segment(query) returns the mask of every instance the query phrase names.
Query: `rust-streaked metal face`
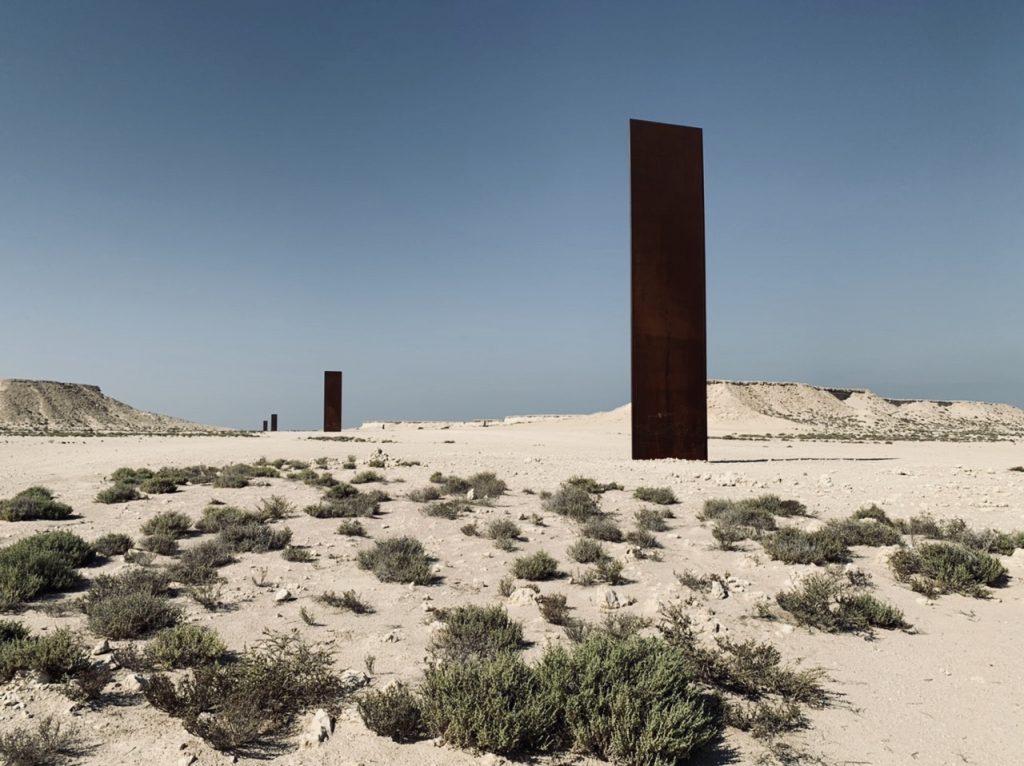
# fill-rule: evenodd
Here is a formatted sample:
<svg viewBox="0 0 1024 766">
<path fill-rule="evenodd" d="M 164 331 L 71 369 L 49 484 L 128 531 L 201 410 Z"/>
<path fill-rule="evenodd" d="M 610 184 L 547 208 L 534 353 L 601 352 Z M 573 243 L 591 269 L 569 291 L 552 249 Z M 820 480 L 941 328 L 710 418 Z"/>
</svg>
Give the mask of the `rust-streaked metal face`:
<svg viewBox="0 0 1024 766">
<path fill-rule="evenodd" d="M 270 428 L 271 432 L 276 432 L 278 429 L 278 414 L 271 413 Z"/>
<path fill-rule="evenodd" d="M 631 187 L 632 459 L 673 458 L 707 460 L 705 248 L 702 129 L 636 120 L 630 120 Z"/>
<path fill-rule="evenodd" d="M 338 432 L 342 430 L 342 371 L 324 371 L 324 406 L 323 431 L 328 432 Z"/>
<path fill-rule="evenodd" d="M 267 420 L 263 420 L 262 423 L 262 429 L 265 433 L 268 429 L 268 424 Z"/>
</svg>

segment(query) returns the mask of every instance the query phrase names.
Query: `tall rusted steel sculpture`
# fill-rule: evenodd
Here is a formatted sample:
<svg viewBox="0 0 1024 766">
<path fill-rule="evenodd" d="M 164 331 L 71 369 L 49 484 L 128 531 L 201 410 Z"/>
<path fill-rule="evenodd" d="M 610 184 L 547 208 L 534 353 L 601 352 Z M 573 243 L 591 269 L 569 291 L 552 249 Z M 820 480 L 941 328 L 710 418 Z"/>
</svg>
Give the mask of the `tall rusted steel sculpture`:
<svg viewBox="0 0 1024 766">
<path fill-rule="evenodd" d="M 262 431 L 265 432 L 268 430 L 268 421 L 263 419 L 262 424 Z"/>
<path fill-rule="evenodd" d="M 340 432 L 342 428 L 342 371 L 324 371 L 324 405 L 323 428 L 324 432 Z"/>
<path fill-rule="evenodd" d="M 707 460 L 705 239 L 702 129 L 638 120 L 630 120 L 631 191 L 632 459 L 673 458 Z"/>
<path fill-rule="evenodd" d="M 272 412 L 270 422 L 270 430 L 275 433 L 278 429 L 278 415 Z"/>
</svg>

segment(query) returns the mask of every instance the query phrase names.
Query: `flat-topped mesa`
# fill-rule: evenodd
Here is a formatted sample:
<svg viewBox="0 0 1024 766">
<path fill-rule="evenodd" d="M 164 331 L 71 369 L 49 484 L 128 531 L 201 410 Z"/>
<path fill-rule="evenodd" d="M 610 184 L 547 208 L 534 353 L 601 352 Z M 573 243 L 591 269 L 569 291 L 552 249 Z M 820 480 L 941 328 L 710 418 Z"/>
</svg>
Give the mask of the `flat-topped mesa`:
<svg viewBox="0 0 1024 766">
<path fill-rule="evenodd" d="M 142 411 L 103 394 L 99 386 L 94 385 L 53 381 L 18 379 L 0 379 L 0 434 L 53 434 L 57 433 L 80 434 L 100 433 L 107 434 L 160 434 L 225 432 L 229 429 L 199 424 L 160 414 Z"/>
</svg>

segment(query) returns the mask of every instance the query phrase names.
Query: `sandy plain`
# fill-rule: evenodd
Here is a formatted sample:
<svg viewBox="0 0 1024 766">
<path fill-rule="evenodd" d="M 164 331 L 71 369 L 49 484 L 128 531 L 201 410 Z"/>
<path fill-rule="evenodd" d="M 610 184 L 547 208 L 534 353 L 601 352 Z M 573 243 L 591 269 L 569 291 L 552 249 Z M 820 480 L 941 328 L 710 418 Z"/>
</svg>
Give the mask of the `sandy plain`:
<svg viewBox="0 0 1024 766">
<path fill-rule="evenodd" d="M 187 485 L 178 493 L 113 506 L 92 501 L 109 474 L 120 466 L 151 467 L 327 457 L 334 477 L 346 481 L 354 472 L 339 467 L 346 455 L 355 454 L 360 471 L 380 449 L 388 462 L 418 461 L 420 465 L 384 469 L 393 501 L 383 505 L 381 517 L 363 520 L 371 539 L 410 534 L 419 538 L 439 562 L 442 584 L 423 587 L 380 583 L 353 560 L 368 540 L 336 536 L 337 521 L 298 514 L 284 522 L 317 555 L 313 564 L 288 563 L 278 553 L 246 554 L 222 571 L 229 610 L 211 613 L 182 598 L 190 620 L 215 627 L 233 650 L 256 641 L 264 629 L 299 630 L 313 640 L 332 642 L 339 668 L 363 670 L 365 655 L 375 656 L 372 685 L 420 678 L 429 641 L 430 607 L 506 603 L 510 616 L 522 622 L 534 656 L 549 641 L 565 641 L 562 630 L 543 621 L 534 603 L 507 603 L 497 591 L 513 557 L 544 549 L 569 573 L 579 568 L 564 553 L 577 536 L 571 523 L 541 509 L 540 493 L 577 474 L 626 486 L 602 496 L 602 509 L 617 513 L 625 526 L 643 504 L 631 496 L 636 486 L 670 486 L 680 499 L 668 531 L 660 534 L 662 561 L 629 558 L 626 544 L 609 544 L 630 582 L 614 588 L 630 612 L 655 618 L 660 604 L 692 595 L 675 579 L 676 572 L 731 574 L 739 582 L 727 599 L 695 603 L 692 614 L 705 631 L 769 641 L 789 660 L 826 669 L 834 701 L 828 708 L 808 711 L 811 727 L 788 738 L 795 746 L 829 764 L 1019 764 L 1019 737 L 1024 715 L 1024 665 L 1019 660 L 1024 617 L 1024 551 L 1002 558 L 1010 573 L 1009 583 L 984 600 L 949 594 L 930 601 L 894 580 L 885 563 L 892 548 L 856 548 L 855 563 L 874 577 L 875 595 L 900 607 L 914 631 L 878 631 L 872 641 L 855 635 L 832 635 L 753 617 L 755 602 L 788 587 L 811 566 L 788 566 L 771 560 L 751 541 L 737 551 L 719 551 L 698 513 L 707 498 L 744 498 L 768 492 L 802 501 L 818 518 L 794 522 L 809 527 L 875 502 L 897 518 L 927 512 L 939 518 L 962 517 L 974 527 L 1024 528 L 1024 474 L 1007 470 L 1024 462 L 1020 443 L 866 442 L 723 439 L 730 433 L 751 433 L 750 424 L 735 422 L 716 429 L 707 463 L 629 460 L 628 410 L 592 416 L 520 419 L 506 423 L 373 424 L 344 433 L 366 441 L 319 441 L 315 433 L 281 432 L 250 437 L 0 437 L 0 498 L 42 483 L 75 509 L 77 518 L 59 522 L 0 522 L 0 545 L 43 529 L 70 529 L 88 540 L 113 530 L 139 537 L 140 524 L 159 511 L 179 510 L 197 519 L 211 498 L 249 508 L 265 496 L 282 495 L 300 508 L 319 499 L 320 490 L 282 478 L 236 490 Z M 218 753 L 136 695 L 126 704 L 77 707 L 53 688 L 23 678 L 0 687 L 0 732 L 49 714 L 78 726 L 90 748 L 81 764 L 178 764 L 195 755 L 198 765 L 259 762 Z M 492 506 L 473 510 L 479 520 L 508 517 L 518 521 L 527 537 L 512 554 L 459 532 L 462 522 L 424 516 L 404 494 L 426 484 L 433 471 L 463 475 L 493 470 L 511 489 Z M 281 764 L 465 764 L 503 761 L 426 743 L 400 745 L 370 733 L 351 710 L 339 716 L 333 736 L 317 748 L 298 747 L 272 760 Z M 542 592 L 564 592 L 579 619 L 600 619 L 603 588 L 574 585 L 565 579 L 540 584 Z M 732 730 L 705 763 L 753 763 L 764 748 L 746 735 Z M 313 602 L 315 594 L 352 588 L 376 608 L 372 615 L 336 613 Z M 39 632 L 62 624 L 86 630 L 82 616 L 52 617 L 31 606 L 19 617 Z M 274 603 L 274 589 L 255 586 L 254 575 L 295 593 L 295 601 Z M 125 567 L 119 556 L 99 569 L 82 570 L 89 577 Z M 298 614 L 304 605 L 320 624 L 307 626 Z M 131 690 L 131 673 L 119 670 L 116 683 Z M 517 520 L 541 513 L 545 527 Z"/>
</svg>

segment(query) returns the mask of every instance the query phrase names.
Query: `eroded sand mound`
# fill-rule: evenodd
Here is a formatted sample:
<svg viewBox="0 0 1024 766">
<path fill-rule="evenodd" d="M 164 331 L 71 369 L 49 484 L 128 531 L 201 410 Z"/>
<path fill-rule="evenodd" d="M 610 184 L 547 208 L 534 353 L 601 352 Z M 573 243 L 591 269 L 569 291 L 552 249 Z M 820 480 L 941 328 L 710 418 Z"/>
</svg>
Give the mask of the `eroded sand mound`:
<svg viewBox="0 0 1024 766">
<path fill-rule="evenodd" d="M 749 433 L 794 433 L 839 438 L 929 439 L 940 440 L 986 440 L 1024 437 L 1024 410 L 1009 405 L 978 402 L 888 399 L 865 389 L 822 388 L 796 383 L 708 381 L 709 424 L 712 429 L 733 427 L 735 431 Z"/>
<path fill-rule="evenodd" d="M 170 434 L 178 433 L 217 432 L 225 429 L 197 424 L 171 417 L 138 410 L 103 394 L 98 386 L 47 381 L 12 379 L 0 379 L 0 434 L 95 433 Z"/>
</svg>

